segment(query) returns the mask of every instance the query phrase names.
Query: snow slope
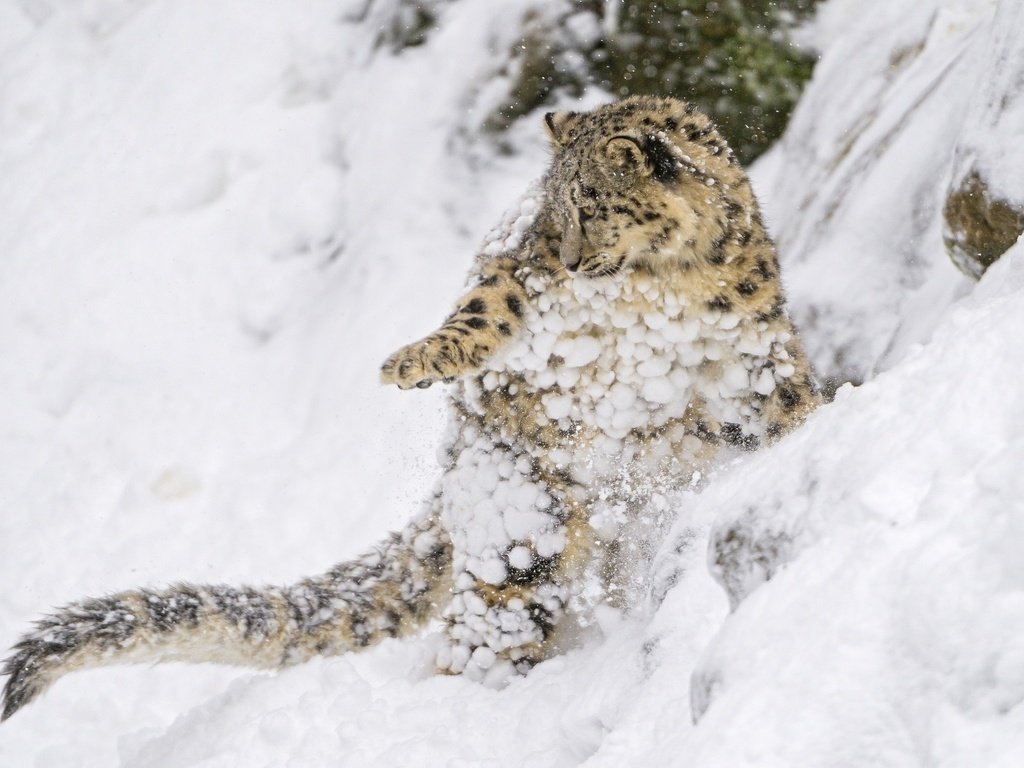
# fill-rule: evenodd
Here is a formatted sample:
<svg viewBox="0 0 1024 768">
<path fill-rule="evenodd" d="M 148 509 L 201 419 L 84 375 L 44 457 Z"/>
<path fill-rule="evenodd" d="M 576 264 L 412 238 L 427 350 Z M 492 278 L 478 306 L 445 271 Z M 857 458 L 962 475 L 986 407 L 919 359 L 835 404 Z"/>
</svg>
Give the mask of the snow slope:
<svg viewBox="0 0 1024 768">
<path fill-rule="evenodd" d="M 989 78 L 984 57 L 991 42 L 992 0 L 928 0 L 892 3 L 833 0 L 824 5 L 806 35 L 826 51 L 770 163 L 779 175 L 762 185 L 771 203 L 777 241 L 784 258 L 795 318 L 808 337 L 809 351 L 821 376 L 860 382 L 902 359 L 909 345 L 925 341 L 949 302 L 969 291 L 973 282 L 949 266 L 942 239 L 942 208 L 960 134 L 970 123 L 970 109 L 979 83 Z"/>
<path fill-rule="evenodd" d="M 1019 554 L 1024 546 L 1022 479 L 1024 406 L 1010 385 L 1024 365 L 1024 350 L 1016 341 L 1024 330 L 1024 242 L 995 265 L 974 292 L 944 319 L 928 345 L 913 351 L 895 369 L 856 389 L 846 389 L 795 439 L 744 465 L 744 483 L 713 486 L 699 502 L 727 512 L 716 518 L 712 550 L 715 568 L 742 603 L 700 660 L 694 697 L 711 699 L 702 727 L 728 720 L 730 730 L 752 713 L 786 709 L 795 715 L 789 727 L 754 733 L 746 746 L 777 756 L 783 765 L 865 765 L 875 765 L 1019 765 L 1024 753 L 1024 577 Z M 799 713 L 813 713 L 814 740 L 796 738 L 790 729 L 801 728 Z M 752 633 L 762 638 L 756 658 L 748 652 Z M 755 588 L 768 575 L 775 576 L 763 591 Z M 753 544 L 734 552 L 738 539 Z"/>
<path fill-rule="evenodd" d="M 323 569 L 399 525 L 431 485 L 442 393 L 386 391 L 375 384 L 379 361 L 446 315 L 477 243 L 545 162 L 541 131 L 524 123 L 511 135 L 517 154 L 500 154 L 475 137 L 473 125 L 502 94 L 501 62 L 530 0 L 463 0 L 442 6 L 441 23 L 423 45 L 394 54 L 373 44 L 400 5 L 392 1 L 103 0 L 64 2 L 0 2 L 0 462 L 0 645 L 7 648 L 40 610 L 80 596 L 169 581 L 282 582 Z M 824 57 L 786 138 L 756 174 L 782 244 L 795 310 L 824 369 L 877 377 L 840 395 L 783 444 L 720 470 L 701 495 L 673 498 L 680 516 L 654 566 L 651 598 L 628 619 L 609 613 L 591 643 L 499 691 L 430 673 L 431 640 L 389 642 L 366 654 L 320 661 L 275 675 L 211 667 L 114 668 L 71 676 L 0 728 L 2 766 L 708 766 L 1007 766 L 1024 764 L 1024 602 L 1021 407 L 1013 386 L 1024 367 L 1024 247 L 1020 243 L 974 286 L 945 259 L 938 216 L 956 139 L 955 120 L 986 65 L 980 46 L 995 3 L 830 0 L 809 34 Z M 918 53 L 893 69 L 892 53 L 906 48 Z M 865 113 L 875 116 L 860 133 L 851 126 Z"/>
</svg>

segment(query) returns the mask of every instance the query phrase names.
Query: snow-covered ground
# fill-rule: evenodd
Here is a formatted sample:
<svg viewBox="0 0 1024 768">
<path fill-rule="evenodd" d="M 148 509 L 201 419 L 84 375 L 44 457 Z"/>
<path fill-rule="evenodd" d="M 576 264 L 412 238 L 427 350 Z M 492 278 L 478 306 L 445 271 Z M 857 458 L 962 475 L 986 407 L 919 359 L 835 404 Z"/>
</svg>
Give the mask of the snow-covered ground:
<svg viewBox="0 0 1024 768">
<path fill-rule="evenodd" d="M 478 242 L 545 163 L 545 146 L 535 121 L 512 131 L 513 155 L 495 152 L 473 129 L 507 86 L 501 64 L 525 12 L 541 0 L 463 0 L 443 6 L 441 22 L 423 45 L 395 53 L 373 44 L 396 10 L 396 0 L 220 0 L 0 0 L 0 615 L 0 646 L 8 648 L 41 610 L 74 598 L 169 581 L 280 583 L 322 570 L 402 524 L 432 483 L 444 393 L 388 390 L 377 385 L 377 366 L 396 347 L 430 330 L 449 311 Z M 1024 764 L 1024 408 L 1014 386 L 1024 367 L 1024 245 L 1018 244 L 976 285 L 956 272 L 942 250 L 940 212 L 958 138 L 984 68 L 995 3 L 985 0 L 830 0 L 808 36 L 825 54 L 788 134 L 755 174 L 780 240 L 794 307 L 823 370 L 863 377 L 781 445 L 720 470 L 701 495 L 676 498 L 679 518 L 654 566 L 653 596 L 633 617 L 604 616 L 603 635 L 497 692 L 459 678 L 430 676 L 430 639 L 386 643 L 366 654 L 319 661 L 275 675 L 212 667 L 113 668 L 73 675 L 0 727 L 0 766 L 551 766 L 1016 766 Z"/>
</svg>

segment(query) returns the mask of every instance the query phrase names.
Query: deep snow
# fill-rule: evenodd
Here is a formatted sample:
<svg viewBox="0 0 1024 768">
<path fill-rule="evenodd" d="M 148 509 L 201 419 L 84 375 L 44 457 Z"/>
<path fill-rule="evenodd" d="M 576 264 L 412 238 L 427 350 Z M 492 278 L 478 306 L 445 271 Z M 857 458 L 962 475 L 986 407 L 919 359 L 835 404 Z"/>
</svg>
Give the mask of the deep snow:
<svg viewBox="0 0 1024 768">
<path fill-rule="evenodd" d="M 444 6 L 441 26 L 423 46 L 394 55 L 371 44 L 394 3 L 160 0 L 51 3 L 0 3 L 0 332 L 0 645 L 8 647 L 42 609 L 77 597 L 180 579 L 207 582 L 288 582 L 357 552 L 406 519 L 430 487 L 442 421 L 442 392 L 380 389 L 376 369 L 390 351 L 432 329 L 450 308 L 481 238 L 544 166 L 546 149 L 535 121 L 513 130 L 514 156 L 497 153 L 471 130 L 505 87 L 498 60 L 533 0 L 464 0 Z M 212 667 L 117 668 L 73 675 L 0 728 L 0 766 L 624 766 L 1015 766 L 1024 763 L 1024 535 L 1022 409 L 1014 384 L 1024 367 L 1024 246 L 1019 244 L 976 285 L 955 271 L 943 252 L 938 214 L 962 120 L 983 68 L 994 3 L 830 0 L 807 36 L 824 50 L 821 64 L 784 141 L 754 174 L 778 235 L 794 309 L 825 373 L 849 370 L 870 382 L 847 389 L 783 444 L 718 471 L 702 494 L 673 498 L 679 517 L 654 565 L 652 594 L 634 617 L 602 616 L 602 636 L 498 692 L 463 679 L 430 676 L 431 640 L 389 642 L 366 654 L 321 661 L 273 675 Z M 707 564 L 707 544 L 733 529 L 752 543 L 726 572 Z M 690 677 L 694 671 L 702 719 L 691 722 Z M 742 600 L 734 613 L 714 573 Z"/>
</svg>

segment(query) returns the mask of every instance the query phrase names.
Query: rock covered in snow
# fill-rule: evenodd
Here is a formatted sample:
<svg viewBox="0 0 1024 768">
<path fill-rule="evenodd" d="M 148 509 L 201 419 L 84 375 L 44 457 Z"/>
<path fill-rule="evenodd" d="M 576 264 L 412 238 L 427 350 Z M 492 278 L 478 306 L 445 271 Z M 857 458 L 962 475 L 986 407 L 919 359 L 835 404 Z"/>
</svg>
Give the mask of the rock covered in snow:
<svg viewBox="0 0 1024 768">
<path fill-rule="evenodd" d="M 950 256 L 959 269 L 976 278 L 1014 244 L 1024 231 L 1024 148 L 1020 139 L 1024 134 L 1024 47 L 1020 40 L 1024 19 L 1024 6 L 1014 0 L 1000 0 L 989 24 L 977 30 L 976 57 L 980 58 L 978 87 L 968 107 L 956 146 L 953 174 L 944 205 L 944 240 Z"/>
<path fill-rule="evenodd" d="M 880 0 L 834 0 L 823 5 L 805 32 L 810 43 L 823 48 L 822 57 L 781 141 L 752 172 L 765 203 L 767 219 L 778 246 L 794 322 L 801 332 L 819 378 L 859 382 L 900 359 L 912 345 L 925 341 L 942 314 L 972 283 L 950 264 L 943 243 L 945 190 L 954 171 L 956 148 L 965 141 L 964 128 L 977 120 L 977 136 L 988 118 L 982 117 L 978 103 L 1001 82 L 999 73 L 990 70 L 994 14 L 997 4 L 987 0 L 931 0 L 896 4 Z M 1000 14 L 1013 14 L 1014 0 L 1007 0 Z M 1005 25 L 1007 44 L 1012 46 L 1014 25 Z M 1012 104 L 1006 116 L 1019 112 Z"/>
</svg>

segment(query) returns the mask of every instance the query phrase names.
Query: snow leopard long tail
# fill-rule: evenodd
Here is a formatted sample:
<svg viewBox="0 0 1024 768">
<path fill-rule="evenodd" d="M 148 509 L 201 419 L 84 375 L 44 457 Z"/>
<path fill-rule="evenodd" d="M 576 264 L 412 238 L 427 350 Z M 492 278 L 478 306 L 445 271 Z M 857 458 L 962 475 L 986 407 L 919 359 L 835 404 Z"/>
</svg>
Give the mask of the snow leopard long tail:
<svg viewBox="0 0 1024 768">
<path fill-rule="evenodd" d="M 2 671 L 9 677 L 3 691 L 3 710 L 0 720 L 5 720 L 68 672 L 105 665 L 163 661 L 213 662 L 260 668 L 274 668 L 298 663 L 317 655 L 334 655 L 371 646 L 381 639 L 409 634 L 435 614 L 451 578 L 451 546 L 436 513 L 424 515 L 363 556 L 337 565 L 326 573 L 286 587 L 248 588 L 180 584 L 164 590 L 138 590 L 72 603 L 38 621 L 34 630 L 19 640 Z"/>
</svg>

